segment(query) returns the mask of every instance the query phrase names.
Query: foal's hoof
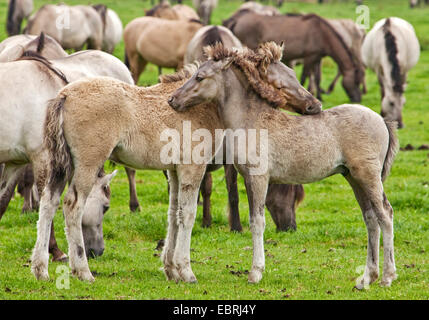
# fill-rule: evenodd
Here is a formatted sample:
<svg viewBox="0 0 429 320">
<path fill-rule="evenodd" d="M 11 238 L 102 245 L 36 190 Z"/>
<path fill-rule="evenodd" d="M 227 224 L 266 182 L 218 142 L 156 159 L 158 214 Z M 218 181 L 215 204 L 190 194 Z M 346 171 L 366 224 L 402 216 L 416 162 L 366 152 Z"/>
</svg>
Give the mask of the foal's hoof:
<svg viewBox="0 0 429 320">
<path fill-rule="evenodd" d="M 259 283 L 262 278 L 262 272 L 259 270 L 251 270 L 248 276 L 248 282 L 251 283 Z"/>
</svg>

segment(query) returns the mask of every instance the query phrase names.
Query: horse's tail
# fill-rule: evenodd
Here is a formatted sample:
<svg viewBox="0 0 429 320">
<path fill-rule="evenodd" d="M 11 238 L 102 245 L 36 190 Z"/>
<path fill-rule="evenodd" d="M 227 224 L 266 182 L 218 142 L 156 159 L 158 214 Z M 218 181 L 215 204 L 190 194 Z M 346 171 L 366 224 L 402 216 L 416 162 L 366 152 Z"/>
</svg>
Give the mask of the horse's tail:
<svg viewBox="0 0 429 320">
<path fill-rule="evenodd" d="M 397 122 L 393 121 L 385 121 L 385 123 L 389 133 L 389 144 L 383 167 L 381 176 L 382 176 L 383 183 L 388 176 L 390 172 L 395 157 L 398 150 L 399 143 L 396 134 Z"/>
<path fill-rule="evenodd" d="M 299 204 L 303 201 L 305 196 L 305 192 L 303 186 L 301 185 L 296 185 L 294 186 L 295 190 L 295 205 L 297 208 Z"/>
<path fill-rule="evenodd" d="M 48 102 L 47 114 L 46 116 L 44 130 L 44 147 L 47 151 L 48 155 L 49 167 L 48 184 L 54 185 L 59 181 L 68 180 L 71 176 L 73 165 L 72 158 L 68 144 L 65 138 L 63 127 L 63 118 L 64 106 L 66 99 L 66 95 L 61 94 Z"/>
<path fill-rule="evenodd" d="M 130 66 L 129 59 L 127 54 L 127 50 L 125 48 L 124 57 L 124 63 L 129 70 L 130 70 Z"/>
</svg>

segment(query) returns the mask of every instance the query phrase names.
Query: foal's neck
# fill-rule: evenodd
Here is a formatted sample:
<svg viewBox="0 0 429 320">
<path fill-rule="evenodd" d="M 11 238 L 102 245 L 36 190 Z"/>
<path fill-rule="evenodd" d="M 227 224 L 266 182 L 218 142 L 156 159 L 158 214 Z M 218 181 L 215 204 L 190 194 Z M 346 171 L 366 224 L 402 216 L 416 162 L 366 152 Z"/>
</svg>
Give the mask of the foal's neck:
<svg viewBox="0 0 429 320">
<path fill-rule="evenodd" d="M 258 115 L 262 112 L 272 112 L 274 111 L 265 100 L 261 99 L 254 91 L 245 77 L 242 72 L 231 68 L 225 72 L 224 85 L 224 94 L 219 98 L 220 116 L 225 127 L 233 129 L 242 128 L 255 128 L 254 124 L 258 120 Z"/>
</svg>

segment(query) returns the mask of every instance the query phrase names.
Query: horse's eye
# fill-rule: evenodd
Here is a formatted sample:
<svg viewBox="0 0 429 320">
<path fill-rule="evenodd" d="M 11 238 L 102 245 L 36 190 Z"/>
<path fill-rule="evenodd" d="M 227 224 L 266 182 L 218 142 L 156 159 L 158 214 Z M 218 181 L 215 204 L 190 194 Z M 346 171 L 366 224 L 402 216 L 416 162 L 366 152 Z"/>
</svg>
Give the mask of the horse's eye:
<svg viewBox="0 0 429 320">
<path fill-rule="evenodd" d="M 197 75 L 195 79 L 196 79 L 197 82 L 200 82 L 205 79 L 198 75 Z"/>
</svg>

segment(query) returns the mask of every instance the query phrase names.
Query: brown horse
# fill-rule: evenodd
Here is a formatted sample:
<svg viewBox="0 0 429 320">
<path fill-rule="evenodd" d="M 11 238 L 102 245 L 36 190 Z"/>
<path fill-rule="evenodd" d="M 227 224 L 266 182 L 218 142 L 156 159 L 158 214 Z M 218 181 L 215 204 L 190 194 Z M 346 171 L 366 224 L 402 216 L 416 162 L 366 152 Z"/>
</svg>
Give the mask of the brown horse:
<svg viewBox="0 0 429 320">
<path fill-rule="evenodd" d="M 352 54 L 340 36 L 326 20 L 314 14 L 304 15 L 296 15 L 266 16 L 257 14 L 248 10 L 241 10 L 229 19 L 224 21 L 224 26 L 228 27 L 240 40 L 242 44 L 254 49 L 261 43 L 269 41 L 274 41 L 277 43 L 285 43 L 285 50 L 283 60 L 287 63 L 293 60 L 300 59 L 305 59 L 307 69 L 312 70 L 315 63 L 325 56 L 330 56 L 337 63 L 343 77 L 342 84 L 347 94 L 352 102 L 361 102 L 361 93 L 359 86 L 362 81 L 362 77 L 359 67 L 354 60 Z M 308 74 L 309 70 L 304 70 L 303 73 Z"/>
<path fill-rule="evenodd" d="M 150 62 L 160 67 L 180 69 L 184 65 L 183 60 L 188 44 L 194 35 L 202 26 L 201 22 L 197 20 L 181 21 L 183 20 L 169 20 L 151 17 L 142 17 L 132 20 L 126 27 L 124 32 L 125 52 L 125 56 L 126 64 L 131 71 L 134 80 L 137 85 L 139 77 L 144 70 L 148 62 Z"/>
</svg>

